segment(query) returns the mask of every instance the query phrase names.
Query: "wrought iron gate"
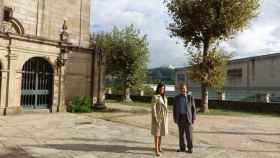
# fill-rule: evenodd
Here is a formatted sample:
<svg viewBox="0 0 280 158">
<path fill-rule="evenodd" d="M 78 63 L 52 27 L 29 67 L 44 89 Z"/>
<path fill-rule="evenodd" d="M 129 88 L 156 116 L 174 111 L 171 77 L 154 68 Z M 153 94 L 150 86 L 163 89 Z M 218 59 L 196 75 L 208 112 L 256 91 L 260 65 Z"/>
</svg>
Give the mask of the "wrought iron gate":
<svg viewBox="0 0 280 158">
<path fill-rule="evenodd" d="M 21 95 L 21 105 L 25 108 L 49 108 L 49 107 L 52 103 L 52 98 L 53 76 L 53 71 L 50 64 L 46 61 L 43 59 L 38 57 L 34 57 L 27 61 L 24 65 L 22 70 L 22 74 Z"/>
</svg>

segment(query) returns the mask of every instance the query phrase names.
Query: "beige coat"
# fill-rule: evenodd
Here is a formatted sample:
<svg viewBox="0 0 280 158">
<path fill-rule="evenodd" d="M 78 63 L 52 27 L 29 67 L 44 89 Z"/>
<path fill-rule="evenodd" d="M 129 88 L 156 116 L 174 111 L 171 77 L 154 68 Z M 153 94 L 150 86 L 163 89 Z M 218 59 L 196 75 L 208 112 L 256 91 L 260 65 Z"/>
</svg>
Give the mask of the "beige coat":
<svg viewBox="0 0 280 158">
<path fill-rule="evenodd" d="M 164 101 L 163 99 L 160 95 L 154 95 L 152 99 L 152 110 L 151 108 L 152 113 L 151 130 L 151 134 L 155 136 L 164 136 L 168 134 L 168 110 L 167 105 L 168 105 L 167 101 L 167 97 L 165 97 Z"/>
</svg>

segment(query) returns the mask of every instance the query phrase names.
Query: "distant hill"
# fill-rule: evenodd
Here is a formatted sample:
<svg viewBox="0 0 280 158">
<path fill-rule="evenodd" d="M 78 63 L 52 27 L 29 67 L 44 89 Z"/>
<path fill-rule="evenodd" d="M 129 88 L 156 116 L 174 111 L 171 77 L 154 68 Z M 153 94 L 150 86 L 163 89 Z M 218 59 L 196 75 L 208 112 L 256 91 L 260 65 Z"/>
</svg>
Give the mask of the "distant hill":
<svg viewBox="0 0 280 158">
<path fill-rule="evenodd" d="M 162 67 L 150 69 L 148 69 L 147 74 L 147 83 L 150 84 L 157 84 L 161 81 L 162 81 L 166 84 L 174 85 L 175 83 L 175 71 L 173 66 L 169 66 L 167 67 Z"/>
</svg>

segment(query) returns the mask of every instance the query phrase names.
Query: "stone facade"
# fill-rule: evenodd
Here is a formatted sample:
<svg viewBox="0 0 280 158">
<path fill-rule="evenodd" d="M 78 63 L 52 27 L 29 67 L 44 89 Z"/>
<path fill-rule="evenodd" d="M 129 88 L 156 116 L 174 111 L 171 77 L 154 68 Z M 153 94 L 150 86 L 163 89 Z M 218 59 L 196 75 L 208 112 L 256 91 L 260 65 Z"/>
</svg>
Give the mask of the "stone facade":
<svg viewBox="0 0 280 158">
<path fill-rule="evenodd" d="M 30 35 L 44 37 L 48 39 L 57 40 L 59 39 L 59 34 L 61 31 L 64 19 L 67 21 L 68 31 L 71 37 L 70 42 L 78 46 L 89 47 L 90 27 L 90 0 L 0 0 L 1 10 L 5 7 L 9 7 L 13 9 L 13 17 L 17 19 L 24 27 L 24 33 Z M 3 10 L 2 13 L 1 17 L 3 17 Z"/>
<path fill-rule="evenodd" d="M 97 78 L 98 64 L 96 54 L 89 44 L 90 30 L 90 0 L 0 0 L 0 52 L 1 74 L 0 113 L 3 114 L 16 113 L 22 111 L 23 93 L 30 96 L 36 91 L 28 91 L 24 92 L 23 88 L 24 84 L 30 85 L 34 86 L 38 93 L 47 93 L 51 95 L 48 107 L 52 111 L 65 111 L 66 105 L 74 96 L 89 96 L 96 100 L 97 92 Z M 23 68 L 28 62 L 32 63 L 35 59 L 39 59 L 48 63 L 51 67 L 52 77 L 51 79 L 42 78 L 42 72 L 37 71 L 36 76 L 32 77 L 32 72 L 26 72 Z M 44 86 L 44 83 L 52 83 L 51 88 L 46 92 L 40 91 L 40 85 Z M 47 99 L 41 96 L 36 97 L 35 101 L 40 102 Z M 33 66 L 29 69 L 40 69 Z M 31 97 L 32 103 L 35 99 Z M 44 71 L 44 67 L 39 71 Z M 30 79 L 26 77 L 31 75 Z"/>
</svg>

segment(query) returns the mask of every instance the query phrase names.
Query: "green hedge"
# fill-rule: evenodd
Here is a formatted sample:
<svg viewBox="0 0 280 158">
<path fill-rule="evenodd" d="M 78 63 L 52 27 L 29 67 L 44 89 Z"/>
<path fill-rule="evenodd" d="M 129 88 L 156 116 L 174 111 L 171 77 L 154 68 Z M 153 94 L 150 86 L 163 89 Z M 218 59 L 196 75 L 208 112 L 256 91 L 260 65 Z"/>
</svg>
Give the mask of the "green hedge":
<svg viewBox="0 0 280 158">
<path fill-rule="evenodd" d="M 67 111 L 73 113 L 85 113 L 92 112 L 92 102 L 90 97 L 80 97 L 76 96 L 78 97 L 74 97 L 70 102 L 67 108 Z"/>
<path fill-rule="evenodd" d="M 153 96 L 142 96 L 132 95 L 130 96 L 132 100 L 138 102 L 151 103 L 152 97 Z M 106 94 L 106 99 L 109 99 L 116 100 L 120 101 L 122 97 L 122 95 L 114 94 Z M 169 105 L 173 105 L 173 103 L 174 97 L 168 97 L 168 103 Z"/>
</svg>

